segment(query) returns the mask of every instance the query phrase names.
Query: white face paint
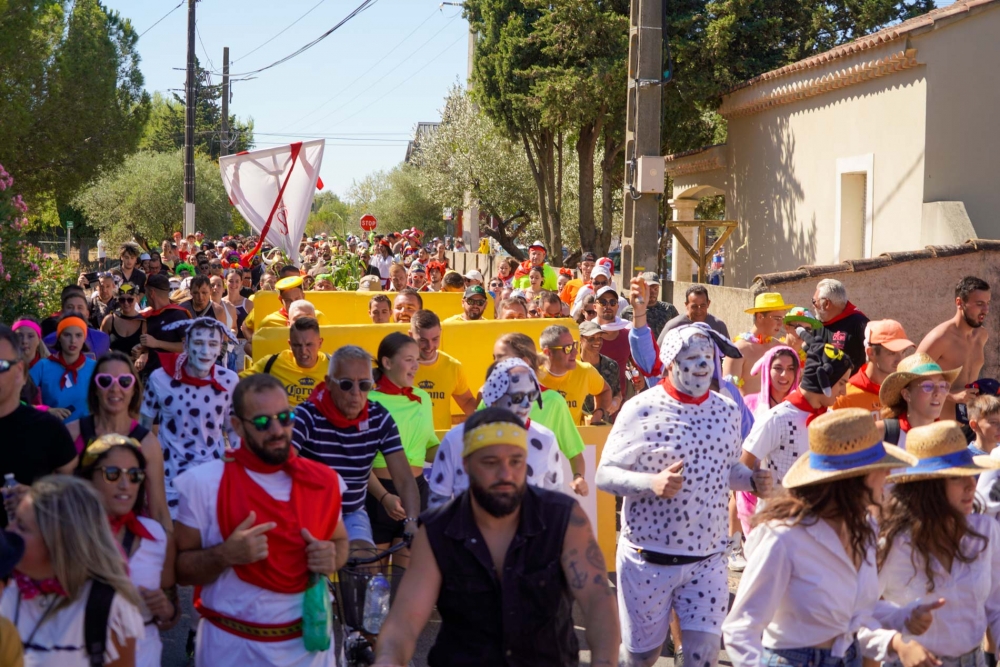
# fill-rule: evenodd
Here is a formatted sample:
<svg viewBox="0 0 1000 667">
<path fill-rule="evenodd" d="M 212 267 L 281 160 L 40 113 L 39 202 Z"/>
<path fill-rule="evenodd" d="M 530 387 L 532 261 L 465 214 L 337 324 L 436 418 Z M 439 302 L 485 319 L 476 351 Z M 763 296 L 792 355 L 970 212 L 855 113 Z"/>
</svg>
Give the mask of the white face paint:
<svg viewBox="0 0 1000 667">
<path fill-rule="evenodd" d="M 523 421 L 529 418 L 533 403 L 538 397 L 537 385 L 533 382 L 529 369 L 518 367 L 508 371 L 509 382 L 506 394 L 502 395 L 491 407 L 495 407 L 507 409 L 514 413 L 517 417 Z"/>
<path fill-rule="evenodd" d="M 186 338 L 185 349 L 187 356 L 187 362 L 194 369 L 203 373 L 210 371 L 212 366 L 216 361 L 221 351 L 221 333 L 214 329 L 198 328 Z"/>
<path fill-rule="evenodd" d="M 700 397 L 706 394 L 709 390 L 714 369 L 715 346 L 707 336 L 701 335 L 694 335 L 679 351 L 670 367 L 670 373 L 671 381 L 678 390 L 693 397 Z"/>
</svg>

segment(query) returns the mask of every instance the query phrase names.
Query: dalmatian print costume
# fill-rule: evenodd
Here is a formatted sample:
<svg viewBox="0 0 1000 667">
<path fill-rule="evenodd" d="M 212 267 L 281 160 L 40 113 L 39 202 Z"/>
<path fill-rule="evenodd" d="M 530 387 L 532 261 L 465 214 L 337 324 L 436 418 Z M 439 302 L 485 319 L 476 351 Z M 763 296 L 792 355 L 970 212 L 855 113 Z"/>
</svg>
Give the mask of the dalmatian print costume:
<svg viewBox="0 0 1000 667">
<path fill-rule="evenodd" d="M 597 471 L 598 488 L 624 497 L 621 531 L 617 554 L 619 610 L 624 651 L 638 656 L 660 648 L 667 637 L 670 608 L 677 610 L 685 636 L 684 645 L 686 661 L 693 657 L 689 635 L 707 637 L 700 651 L 711 654 L 700 658 L 715 664 L 710 637 L 714 637 L 716 653 L 729 599 L 724 556 L 728 541 L 728 499 L 731 486 L 750 491 L 751 471 L 740 463 L 740 412 L 732 400 L 711 390 L 702 402 L 677 400 L 660 384 L 626 401 L 609 435 Z M 682 459 L 683 487 L 673 498 L 657 497 L 651 489 L 652 477 Z M 665 369 L 694 336 L 707 336 L 700 328 L 692 326 L 670 330 L 659 355 Z M 642 551 L 663 555 L 678 564 L 655 564 L 645 558 Z"/>
<path fill-rule="evenodd" d="M 464 423 L 452 428 L 442 439 L 429 476 L 429 507 L 433 508 L 443 504 L 468 489 L 469 483 L 463 464 L 463 447 Z M 528 420 L 527 484 L 551 490 L 565 491 L 563 460 L 555 434 L 549 428 Z M 532 368 L 521 359 L 510 358 L 498 363 L 489 377 L 482 391 L 484 404 L 491 406 L 507 395 L 512 383 L 522 383 L 522 378 L 530 378 L 532 386 L 523 387 L 523 391 L 541 391 Z M 524 367 L 530 374 L 512 374 L 508 372 L 515 367 Z"/>
</svg>

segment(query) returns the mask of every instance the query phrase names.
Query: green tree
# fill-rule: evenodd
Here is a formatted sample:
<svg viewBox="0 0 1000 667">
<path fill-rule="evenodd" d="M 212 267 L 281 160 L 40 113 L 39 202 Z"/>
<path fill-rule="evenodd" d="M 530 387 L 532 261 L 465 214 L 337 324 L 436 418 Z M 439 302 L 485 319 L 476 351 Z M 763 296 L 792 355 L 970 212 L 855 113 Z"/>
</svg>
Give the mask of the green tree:
<svg viewBox="0 0 1000 667">
<path fill-rule="evenodd" d="M 306 236 L 315 236 L 321 233 L 342 235 L 346 234 L 348 222 L 351 217 L 351 206 L 334 193 L 329 191 L 324 191 L 315 196 L 305 230 Z"/>
<path fill-rule="evenodd" d="M 129 21 L 107 9 L 97 0 L 7 0 L 0 8 L 0 136 L 0 159 L 18 178 L 23 193 L 35 211 L 49 211 L 49 222 L 56 221 L 55 201 L 66 201 L 102 167 L 116 164 L 135 149 L 149 113 L 150 102 L 138 64 L 137 37 Z"/>
<path fill-rule="evenodd" d="M 183 217 L 183 151 L 164 153 L 141 151 L 125 159 L 119 167 L 102 173 L 75 199 L 74 204 L 86 214 L 92 227 L 96 228 L 110 246 L 133 238 L 145 247 L 158 243 L 180 228 Z M 241 217 L 232 214 L 217 164 L 205 155 L 197 154 L 195 158 L 196 181 L 195 186 L 197 228 L 209 238 L 217 238 L 230 233 L 243 224 Z"/>
<path fill-rule="evenodd" d="M 357 222 L 363 214 L 374 214 L 378 220 L 378 231 L 397 231 L 416 226 L 430 236 L 442 236 L 444 232 L 441 206 L 427 195 L 416 166 L 401 164 L 388 171 L 378 171 L 366 176 L 360 181 L 353 182 L 347 194 L 347 199 L 351 206 L 351 216 L 348 220 L 347 231 L 355 233 L 361 232 Z"/>
</svg>

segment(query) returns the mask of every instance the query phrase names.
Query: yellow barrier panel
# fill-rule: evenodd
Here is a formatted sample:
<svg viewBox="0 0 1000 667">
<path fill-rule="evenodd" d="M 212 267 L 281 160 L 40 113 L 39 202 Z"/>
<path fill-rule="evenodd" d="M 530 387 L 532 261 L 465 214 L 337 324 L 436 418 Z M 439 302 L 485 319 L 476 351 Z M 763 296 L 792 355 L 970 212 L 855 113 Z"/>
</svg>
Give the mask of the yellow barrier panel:
<svg viewBox="0 0 1000 667">
<path fill-rule="evenodd" d="M 396 297 L 396 292 L 306 291 L 304 297 L 322 313 L 328 323 L 341 325 L 362 324 L 370 324 L 368 305 L 371 298 L 376 294 L 383 293 L 392 301 Z M 420 293 L 425 309 L 433 310 L 443 320 L 450 316 L 463 314 L 461 293 L 435 293 Z M 254 298 L 254 322 L 258 324 L 269 314 L 280 310 L 281 305 L 276 291 L 260 291 Z M 494 320 L 494 306 L 492 298 L 487 294 L 487 305 L 484 311 L 484 319 Z"/>
</svg>

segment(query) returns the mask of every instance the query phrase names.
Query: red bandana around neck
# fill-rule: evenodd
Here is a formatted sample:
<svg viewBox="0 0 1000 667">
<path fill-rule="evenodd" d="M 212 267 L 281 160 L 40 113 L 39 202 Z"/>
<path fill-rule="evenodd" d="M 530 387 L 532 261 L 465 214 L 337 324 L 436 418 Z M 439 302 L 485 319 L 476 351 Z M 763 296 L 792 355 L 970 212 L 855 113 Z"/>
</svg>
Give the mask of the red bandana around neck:
<svg viewBox="0 0 1000 667">
<path fill-rule="evenodd" d="M 18 587 L 21 597 L 26 600 L 30 600 L 40 595 L 54 594 L 64 597 L 68 597 L 68 595 L 58 580 L 54 577 L 40 581 L 36 581 L 30 578 L 19 571 L 15 570 L 13 576 Z"/>
<path fill-rule="evenodd" d="M 865 371 L 867 364 L 849 378 L 849 383 L 864 392 L 878 396 L 880 391 L 881 385 L 876 383 L 869 378 Z"/>
<path fill-rule="evenodd" d="M 62 366 L 64 370 L 60 380 L 60 388 L 65 389 L 76 385 L 78 381 L 78 370 L 83 367 L 86 361 L 85 355 L 81 352 L 76 361 L 72 363 L 67 363 L 63 358 L 61 353 L 53 354 L 50 358 L 53 362 Z"/>
<path fill-rule="evenodd" d="M 352 427 L 357 427 L 362 431 L 362 423 L 368 421 L 368 406 L 367 402 L 359 415 L 353 419 L 348 419 L 335 405 L 324 382 L 321 382 L 314 390 L 308 399 L 317 409 L 334 427 L 342 429 Z"/>
<path fill-rule="evenodd" d="M 396 385 L 383 374 L 376 384 L 377 391 L 387 395 L 404 395 L 411 401 L 422 403 L 421 397 L 415 395 L 412 387 L 400 387 Z"/>
<path fill-rule="evenodd" d="M 902 432 L 907 433 L 912 427 L 908 419 L 907 413 L 902 413 L 898 418 L 900 429 Z"/>
<path fill-rule="evenodd" d="M 171 310 L 176 310 L 187 314 L 188 311 L 179 305 L 171 303 L 163 307 L 155 310 L 148 309 L 139 313 L 140 315 L 146 318 L 156 317 L 166 311 Z"/>
<path fill-rule="evenodd" d="M 288 312 L 286 308 L 282 307 L 278 312 L 285 320 L 287 324 L 288 321 Z"/>
<path fill-rule="evenodd" d="M 290 447 L 288 459 L 282 464 L 272 465 L 262 460 L 244 443 L 233 452 L 233 460 L 226 462 L 218 492 L 217 515 L 220 531 L 227 537 L 253 510 L 259 523 L 275 522 L 276 527 L 268 532 L 268 557 L 252 564 L 235 566 L 234 571 L 241 580 L 264 589 L 285 594 L 301 593 L 307 588 L 309 576 L 305 551 L 307 545 L 300 531 L 305 527 L 316 539 L 329 540 L 333 535 L 341 509 L 340 488 L 336 473 L 326 466 L 299 457 L 294 447 Z M 277 501 L 249 475 L 248 471 L 260 474 L 272 474 L 285 471 L 293 479 L 289 501 Z"/>
<path fill-rule="evenodd" d="M 855 313 L 865 315 L 853 304 L 849 300 L 843 311 L 838 315 L 827 321 L 823 322 L 824 325 L 830 325 L 840 321 Z"/>
<path fill-rule="evenodd" d="M 709 398 L 711 392 L 707 391 L 702 397 L 695 397 L 680 391 L 671 382 L 669 376 L 665 376 L 658 384 L 674 399 L 684 404 L 700 405 Z"/>
<path fill-rule="evenodd" d="M 121 529 L 125 528 L 135 536 L 152 541 L 156 541 L 155 537 L 148 530 L 139 520 L 132 511 L 124 515 L 116 517 L 109 515 L 109 521 L 113 535 L 117 536 Z"/>
<path fill-rule="evenodd" d="M 168 376 L 190 386 L 201 387 L 210 385 L 216 390 L 220 392 L 226 392 L 228 391 L 217 379 L 215 375 L 217 365 L 213 364 L 209 376 L 205 378 L 198 378 L 189 375 L 186 370 L 186 363 L 181 364 L 178 369 L 177 362 L 180 357 L 176 356 L 169 357 L 161 356 L 160 359 L 163 367 Z"/>
<path fill-rule="evenodd" d="M 806 423 L 807 426 L 817 417 L 827 412 L 828 408 L 822 406 L 818 408 L 814 408 L 805 398 L 798 388 L 788 394 L 785 400 L 798 409 L 809 414 Z"/>
</svg>

